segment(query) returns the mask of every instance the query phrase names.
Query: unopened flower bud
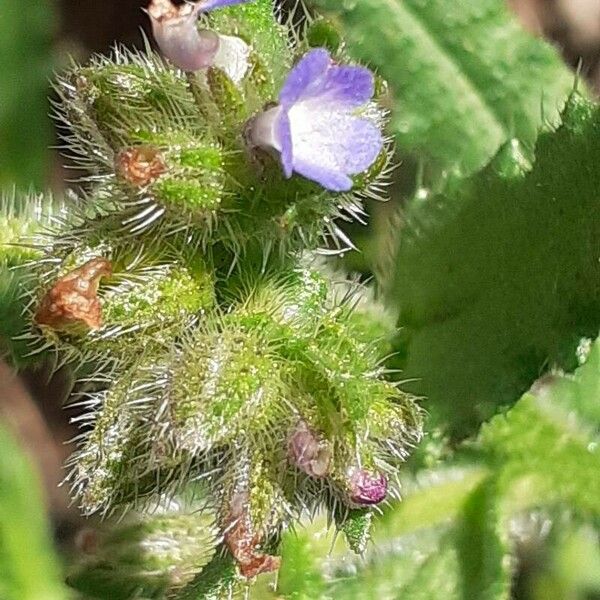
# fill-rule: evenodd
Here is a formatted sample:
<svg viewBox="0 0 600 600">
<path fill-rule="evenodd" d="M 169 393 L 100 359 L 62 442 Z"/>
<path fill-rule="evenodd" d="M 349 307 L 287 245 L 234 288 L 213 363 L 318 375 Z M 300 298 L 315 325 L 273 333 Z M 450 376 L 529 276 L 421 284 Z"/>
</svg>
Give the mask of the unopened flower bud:
<svg viewBox="0 0 600 600">
<path fill-rule="evenodd" d="M 154 37 L 163 55 L 177 67 L 186 71 L 196 71 L 212 65 L 219 46 L 219 39 L 216 33 L 206 30 L 200 31 L 197 27 L 198 16 L 202 9 L 201 3 L 185 3 L 179 6 L 174 5 L 170 0 L 153 0 L 147 9 L 151 20 Z"/>
<path fill-rule="evenodd" d="M 292 463 L 299 469 L 312 477 L 321 478 L 325 476 L 329 473 L 331 461 L 331 450 L 329 444 L 324 440 L 319 440 L 313 432 L 308 427 L 304 421 L 300 421 L 288 439 L 288 455 Z"/>
<path fill-rule="evenodd" d="M 152 0 L 147 10 L 151 20 L 154 37 L 162 53 L 169 61 L 182 70 L 194 72 L 212 66 L 222 68 L 236 84 L 244 77 L 249 65 L 248 58 L 250 50 L 247 44 L 240 39 L 235 37 L 220 35 L 210 30 L 198 29 L 197 21 L 200 14 L 230 5 L 247 2 L 249 0 L 204 0 L 194 3 L 187 2 L 178 6 L 170 0 Z"/>
<path fill-rule="evenodd" d="M 369 471 L 364 469 L 353 469 L 350 474 L 349 483 L 349 498 L 352 503 L 359 506 L 364 506 L 377 504 L 384 500 L 387 494 L 388 483 L 387 479 L 383 474 Z"/>
</svg>

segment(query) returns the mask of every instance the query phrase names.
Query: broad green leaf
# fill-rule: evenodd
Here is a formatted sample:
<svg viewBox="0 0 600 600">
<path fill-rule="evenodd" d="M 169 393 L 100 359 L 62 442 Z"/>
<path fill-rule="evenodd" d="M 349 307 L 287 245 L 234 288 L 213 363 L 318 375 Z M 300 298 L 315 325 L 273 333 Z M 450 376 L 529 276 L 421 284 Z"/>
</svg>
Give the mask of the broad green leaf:
<svg viewBox="0 0 600 600">
<path fill-rule="evenodd" d="M 61 600 L 67 597 L 65 590 L 62 585 L 56 558 L 52 547 L 38 480 L 28 460 L 5 429 L 0 424 L 0 599 L 5 600 Z"/>
<path fill-rule="evenodd" d="M 504 521 L 498 505 L 497 489 L 492 478 L 491 479 L 484 482 L 470 494 L 455 525 L 454 534 L 460 561 L 460 577 L 463 589 L 463 598 L 477 598 L 481 600 L 508 600 L 510 596 L 511 572 L 510 553 L 511 549 L 508 539 L 507 525 Z"/>
<path fill-rule="evenodd" d="M 418 475 L 414 481 L 408 481 L 403 484 L 401 502 L 395 504 L 380 517 L 374 520 L 373 537 L 375 547 L 380 543 L 405 536 L 431 527 L 442 526 L 456 519 L 469 496 L 484 480 L 489 473 L 484 466 L 459 466 L 453 467 L 448 465 L 442 468 L 423 472 Z"/>
<path fill-rule="evenodd" d="M 455 169 L 464 174 L 472 172 L 485 164 L 509 138 L 516 137 L 532 145 L 544 119 L 554 123 L 566 96 L 573 87 L 574 76 L 563 64 L 556 51 L 544 42 L 525 33 L 501 0 L 313 0 L 316 6 L 337 17 L 342 26 L 351 56 L 373 66 L 390 84 L 393 106 L 391 127 L 401 151 L 411 153 L 438 169 Z"/>
<path fill-rule="evenodd" d="M 569 522 L 567 527 L 562 527 L 558 539 L 552 545 L 547 562 L 530 575 L 524 586 L 531 600 L 562 600 L 566 598 L 596 598 L 600 592 L 600 548 L 597 537 L 597 532 L 591 526 L 578 526 Z"/>
<path fill-rule="evenodd" d="M 49 87 L 48 80 L 52 73 L 53 63 L 51 46 L 54 27 L 53 5 L 49 0 L 26 0 L 18 2 L 11 0 L 0 0 L 0 55 L 2 59 L 2 68 L 0 72 L 0 173 L 0 188 L 7 188 L 16 185 L 26 189 L 32 185 L 39 187 L 44 185 L 48 176 L 50 157 L 49 147 L 52 142 L 52 127 L 48 117 L 49 105 L 47 98 Z"/>
<path fill-rule="evenodd" d="M 600 364 L 596 356 L 600 349 L 598 340 L 588 362 L 571 376 L 552 376 L 542 380 L 505 415 L 499 415 L 483 427 L 479 439 L 479 445 L 487 455 L 487 462 L 495 469 L 499 488 L 503 496 L 503 510 L 510 514 L 520 510 L 543 505 L 562 504 L 584 516 L 592 516 L 597 519 L 600 515 L 600 481 L 597 475 L 600 469 L 600 439 L 598 435 L 598 421 L 589 423 L 586 419 L 589 414 L 578 412 L 578 405 L 585 407 L 591 403 L 599 401 Z"/>
<path fill-rule="evenodd" d="M 396 256 L 396 277 L 391 296 L 399 309 L 399 365 L 411 391 L 424 395 L 434 421 L 447 427 L 457 437 L 463 436 L 495 412 L 497 406 L 514 402 L 554 360 L 571 368 L 580 336 L 595 336 L 600 326 L 600 152 L 600 108 L 574 94 L 564 112 L 564 123 L 559 129 L 541 134 L 535 150 L 535 164 L 530 172 L 525 172 L 517 143 L 510 143 L 486 169 L 443 194 L 431 196 L 425 202 L 415 199 L 409 209 Z"/>
<path fill-rule="evenodd" d="M 451 600 L 458 597 L 459 584 L 459 557 L 451 535 L 442 530 L 427 530 L 417 535 L 413 534 L 395 541 L 393 546 L 383 551 L 373 553 L 365 563 L 352 563 L 336 572 L 330 586 L 330 593 L 324 597 L 338 600 L 350 600 L 358 598 L 362 600 L 378 600 L 384 598 L 406 598 L 412 600 L 423 600 L 435 597 L 442 597 Z M 431 596 L 434 590 L 441 596 Z"/>
</svg>

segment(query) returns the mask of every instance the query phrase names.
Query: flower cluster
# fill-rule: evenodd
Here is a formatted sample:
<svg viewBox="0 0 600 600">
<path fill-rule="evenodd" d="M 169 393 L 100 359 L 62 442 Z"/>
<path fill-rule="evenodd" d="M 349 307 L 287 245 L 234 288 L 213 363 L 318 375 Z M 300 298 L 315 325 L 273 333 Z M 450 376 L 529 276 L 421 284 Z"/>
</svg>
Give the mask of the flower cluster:
<svg viewBox="0 0 600 600">
<path fill-rule="evenodd" d="M 163 518 L 147 514 L 134 526 L 136 542 L 125 554 L 152 546 L 162 528 L 167 528 L 178 577 L 155 576 L 166 560 L 137 555 L 134 562 L 146 586 L 185 586 L 227 556 L 241 580 L 278 568 L 277 540 L 283 526 L 324 506 L 344 532 L 368 527 L 370 509 L 399 492 L 395 472 L 421 434 L 421 414 L 413 399 L 388 380 L 380 357 L 387 352 L 377 320 L 357 313 L 355 299 L 365 291 L 350 283 L 342 295 L 309 256 L 325 242 L 332 253 L 352 244 L 338 225 L 339 219 L 363 219 L 362 198 L 377 195 L 387 164 L 373 74 L 366 68 L 344 64 L 344 55 L 309 45 L 274 18 L 271 0 L 205 0 L 175 5 L 169 0 L 153 0 L 147 9 L 162 56 L 117 50 L 113 58 L 99 58 L 65 76 L 58 91 L 70 133 L 67 141 L 76 159 L 91 173 L 68 215 L 37 245 L 45 252 L 33 267 L 27 298 L 31 327 L 21 336 L 34 352 L 56 352 L 56 363 L 83 367 L 84 378 L 75 389 L 83 429 L 67 480 L 84 514 L 161 508 Z M 110 535 L 96 559 L 86 559 L 84 568 L 115 572 L 111 548 L 121 539 Z M 206 564 L 187 552 L 194 544 L 190 537 L 211 541 Z M 210 515 L 210 530 L 194 525 L 198 515 Z M 342 529 L 354 517 L 363 525 Z"/>
</svg>

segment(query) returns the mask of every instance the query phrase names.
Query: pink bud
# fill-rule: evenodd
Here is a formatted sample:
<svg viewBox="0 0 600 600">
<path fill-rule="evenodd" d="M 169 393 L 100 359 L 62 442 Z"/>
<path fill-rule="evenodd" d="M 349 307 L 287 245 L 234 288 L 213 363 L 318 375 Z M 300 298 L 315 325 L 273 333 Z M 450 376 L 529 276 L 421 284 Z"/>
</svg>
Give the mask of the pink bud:
<svg viewBox="0 0 600 600">
<path fill-rule="evenodd" d="M 163 55 L 177 67 L 186 71 L 196 71 L 211 66 L 219 49 L 219 36 L 214 32 L 207 30 L 198 30 L 197 23 L 198 15 L 202 9 L 202 5 L 198 3 L 194 4 L 186 3 L 179 6 L 174 5 L 171 0 L 152 0 L 147 10 L 151 20 L 154 36 Z"/>
<path fill-rule="evenodd" d="M 363 469 L 352 469 L 349 481 L 349 495 L 352 503 L 361 506 L 377 504 L 384 500 L 387 494 L 388 483 L 387 479 L 383 474 L 371 472 Z"/>
<path fill-rule="evenodd" d="M 313 432 L 308 427 L 304 421 L 300 421 L 288 439 L 288 454 L 290 461 L 302 471 L 313 477 L 320 478 L 326 476 L 329 472 L 331 460 L 331 452 L 329 444 L 324 440 L 319 440 Z"/>
</svg>

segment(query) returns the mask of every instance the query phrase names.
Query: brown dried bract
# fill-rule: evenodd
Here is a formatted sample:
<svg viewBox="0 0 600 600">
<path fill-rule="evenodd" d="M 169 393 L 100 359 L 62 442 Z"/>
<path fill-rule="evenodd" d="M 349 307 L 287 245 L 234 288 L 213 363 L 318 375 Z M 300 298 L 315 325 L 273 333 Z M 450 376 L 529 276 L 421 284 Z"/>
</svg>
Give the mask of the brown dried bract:
<svg viewBox="0 0 600 600">
<path fill-rule="evenodd" d="M 251 579 L 262 573 L 276 571 L 280 566 L 281 558 L 261 553 L 258 548 L 262 540 L 262 535 L 253 531 L 250 518 L 245 508 L 247 504 L 247 496 L 237 495 L 232 503 L 232 513 L 224 537 L 225 543 L 238 564 L 242 576 Z"/>
<path fill-rule="evenodd" d="M 102 326 L 101 304 L 97 296 L 100 278 L 112 275 L 111 263 L 105 258 L 94 258 L 79 268 L 72 271 L 59 279 L 43 297 L 35 316 L 36 323 L 49 327 L 57 331 L 64 331 L 83 326 L 94 331 Z"/>
<path fill-rule="evenodd" d="M 120 176 L 129 183 L 137 187 L 143 187 L 153 182 L 161 175 L 166 172 L 167 167 L 160 152 L 155 146 L 143 145 L 141 146 L 130 147 L 121 151 L 116 158 L 116 167 Z"/>
</svg>

